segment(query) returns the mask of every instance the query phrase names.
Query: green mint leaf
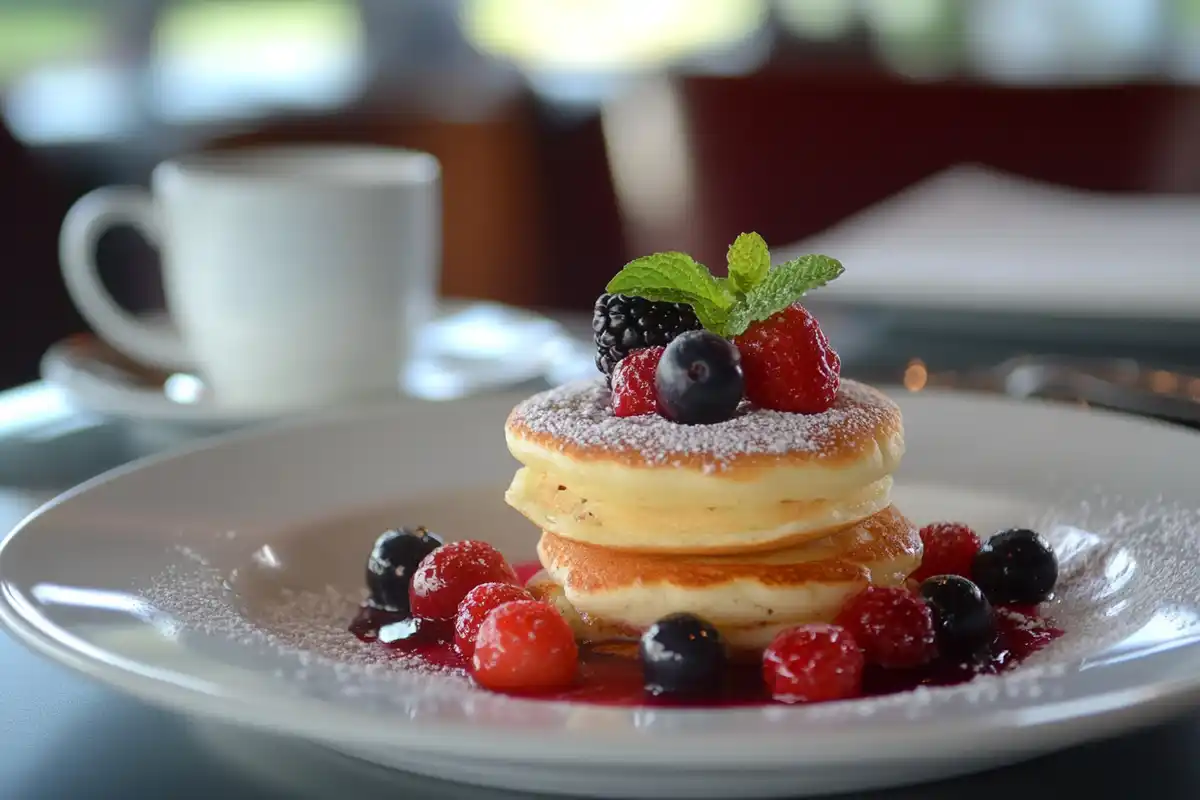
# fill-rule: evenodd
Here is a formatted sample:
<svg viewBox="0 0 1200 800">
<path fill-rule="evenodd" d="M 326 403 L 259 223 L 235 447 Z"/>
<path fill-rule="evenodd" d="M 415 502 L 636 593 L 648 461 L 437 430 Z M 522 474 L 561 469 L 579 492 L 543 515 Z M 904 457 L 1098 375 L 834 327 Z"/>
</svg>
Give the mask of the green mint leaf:
<svg viewBox="0 0 1200 800">
<path fill-rule="evenodd" d="M 729 281 L 737 292 L 744 293 L 749 291 L 766 277 L 770 269 L 770 256 L 767 244 L 758 233 L 741 233 L 730 246 L 727 253 Z"/>
<path fill-rule="evenodd" d="M 778 265 L 769 271 L 763 280 L 751 289 L 728 310 L 723 326 L 718 332 L 726 338 L 741 335 L 753 322 L 765 320 L 799 300 L 809 291 L 824 285 L 840 276 L 844 269 L 839 261 L 822 255 L 807 255 Z"/>
<path fill-rule="evenodd" d="M 690 304 L 704 327 L 716 331 L 723 325 L 727 309 L 734 303 L 734 296 L 724 281 L 718 280 L 703 266 L 686 254 L 677 252 L 662 252 L 639 258 L 629 263 L 611 280 L 606 288 L 608 292 L 641 297 L 653 301 L 678 302 Z"/>
<path fill-rule="evenodd" d="M 728 309 L 718 307 L 706 301 L 698 302 L 693 301 L 691 305 L 693 310 L 704 329 L 715 332 L 722 330 L 726 323 Z"/>
<path fill-rule="evenodd" d="M 646 297 L 642 292 L 658 290 L 672 290 L 707 300 L 721 307 L 729 307 L 734 299 L 726 287 L 704 267 L 687 254 L 678 252 L 662 252 L 638 258 L 626 265 L 607 285 L 607 292 Z"/>
</svg>

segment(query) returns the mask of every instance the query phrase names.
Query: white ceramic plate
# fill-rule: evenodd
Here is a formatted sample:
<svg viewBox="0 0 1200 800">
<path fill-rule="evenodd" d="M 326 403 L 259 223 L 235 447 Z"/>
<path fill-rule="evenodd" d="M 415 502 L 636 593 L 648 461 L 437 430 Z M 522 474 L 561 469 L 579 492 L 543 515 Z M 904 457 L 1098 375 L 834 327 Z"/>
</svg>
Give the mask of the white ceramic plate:
<svg viewBox="0 0 1200 800">
<path fill-rule="evenodd" d="M 1200 582 L 1194 476 L 1200 472 L 1200 437 L 1180 430 L 1104 414 L 963 395 L 928 393 L 902 397 L 910 449 L 898 478 L 897 503 L 916 520 L 961 518 L 985 530 L 1026 523 L 1040 525 L 1059 550 L 1063 576 L 1051 612 L 1069 631 L 1061 642 L 1007 676 L 984 678 L 960 687 L 820 706 L 708 710 L 620 709 L 513 699 L 474 690 L 461 679 L 404 670 L 343 633 L 360 591 L 364 555 L 376 532 L 389 525 L 423 522 L 452 537 L 490 539 L 515 559 L 531 555 L 537 533 L 500 501 L 515 465 L 504 449 L 501 427 L 514 395 L 358 412 L 232 436 L 182 454 L 146 461 L 93 480 L 33 514 L 0 548 L 0 615 L 16 636 L 41 653 L 130 693 L 190 714 L 283 732 L 395 768 L 519 790 L 662 797 L 790 796 L 910 783 L 1006 763 L 1163 719 L 1200 699 Z"/>
<path fill-rule="evenodd" d="M 590 352 L 581 357 L 576 343 L 555 321 L 526 310 L 491 302 L 441 301 L 435 321 L 420 334 L 417 355 L 400 380 L 407 397 L 428 400 L 449 400 L 480 392 L 501 390 L 581 365 L 591 370 Z M 192 428 L 225 429 L 261 422 L 279 416 L 224 405 L 186 364 L 174 375 L 132 363 L 94 336 L 75 336 L 54 344 L 40 362 L 43 380 L 61 391 L 74 408 L 106 416 Z M 151 318 L 146 324 L 170 326 L 166 318 Z"/>
</svg>

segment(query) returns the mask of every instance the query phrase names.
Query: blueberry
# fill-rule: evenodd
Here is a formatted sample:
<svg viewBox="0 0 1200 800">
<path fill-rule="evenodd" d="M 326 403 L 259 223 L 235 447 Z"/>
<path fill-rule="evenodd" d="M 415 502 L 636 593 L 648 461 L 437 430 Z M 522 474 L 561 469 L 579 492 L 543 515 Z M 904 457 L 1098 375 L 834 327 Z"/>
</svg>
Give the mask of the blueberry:
<svg viewBox="0 0 1200 800">
<path fill-rule="evenodd" d="M 714 693 L 718 689 L 725 666 L 725 647 L 717 630 L 706 621 L 690 613 L 676 613 L 660 619 L 643 634 L 640 643 L 640 653 L 646 691 L 654 695 L 675 696 L 702 696 Z"/>
<path fill-rule="evenodd" d="M 1035 604 L 1043 602 L 1051 595 L 1058 577 L 1058 561 L 1048 542 L 1036 531 L 1025 529 L 1011 529 L 994 534 L 975 555 L 972 566 L 972 577 L 988 599 L 995 604 Z"/>
<path fill-rule="evenodd" d="M 659 409 L 665 417 L 681 424 L 710 424 L 732 419 L 743 396 L 744 380 L 739 350 L 730 342 L 706 330 L 684 332 L 668 344 L 657 368 L 655 380 Z"/>
<path fill-rule="evenodd" d="M 398 530 L 389 530 L 380 535 L 374 544 L 366 566 L 366 579 L 371 606 L 407 615 L 410 611 L 409 602 L 409 584 L 412 575 L 424 557 L 442 545 L 443 539 L 422 527 L 411 528 L 405 527 Z"/>
<path fill-rule="evenodd" d="M 953 658 L 965 658 L 977 653 L 993 641 L 995 633 L 995 626 L 992 607 L 979 588 L 968 579 L 952 575 L 941 575 L 928 578 L 920 585 L 920 593 L 932 611 L 938 648 L 942 655 Z"/>
</svg>

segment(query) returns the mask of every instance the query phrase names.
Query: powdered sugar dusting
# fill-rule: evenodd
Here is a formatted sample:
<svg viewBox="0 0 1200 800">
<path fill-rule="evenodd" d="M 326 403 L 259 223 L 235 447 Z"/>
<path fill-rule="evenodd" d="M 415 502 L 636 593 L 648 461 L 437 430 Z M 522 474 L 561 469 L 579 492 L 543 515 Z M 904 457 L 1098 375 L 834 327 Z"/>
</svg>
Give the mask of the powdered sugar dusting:
<svg viewBox="0 0 1200 800">
<path fill-rule="evenodd" d="M 647 466 L 671 465 L 684 458 L 700 458 L 705 469 L 720 470 L 744 456 L 783 456 L 804 452 L 818 458 L 836 451 L 838 446 L 875 438 L 879 430 L 899 425 L 899 408 L 887 397 L 871 387 L 851 381 L 843 381 L 836 404 L 826 412 L 812 415 L 779 412 L 758 408 L 744 401 L 734 419 L 710 425 L 680 425 L 654 414 L 632 417 L 615 417 L 611 407 L 611 393 L 601 380 L 570 383 L 531 397 L 517 406 L 510 419 L 510 426 L 534 435 L 551 437 L 560 448 L 577 447 L 627 452 L 641 458 Z"/>
<path fill-rule="evenodd" d="M 281 589 L 266 602 L 257 605 L 253 618 L 244 612 L 244 604 L 221 573 L 190 553 L 180 553 L 187 560 L 157 576 L 141 594 L 161 611 L 173 617 L 189 635 L 218 639 L 236 648 L 265 651 L 294 665 L 292 671 L 278 672 L 276 676 L 302 682 L 312 674 L 333 675 L 347 695 L 363 694 L 367 687 L 358 685 L 363 679 L 378 679 L 398 675 L 437 678 L 429 687 L 441 691 L 469 683 L 463 671 L 436 667 L 417 658 L 407 657 L 380 647 L 366 646 L 348 631 L 348 625 L 365 598 L 365 593 L 348 593 L 332 586 L 302 591 Z"/>
<path fill-rule="evenodd" d="M 953 704 L 986 705 L 1017 700 L 1047 702 L 1066 691 L 1071 682 L 1060 680 L 1082 668 L 1200 635 L 1200 617 L 1191 612 L 1200 593 L 1200 511 L 1165 504 L 1129 505 L 1116 495 L 1101 493 L 1095 499 L 1014 523 L 1038 528 L 1049 538 L 1060 558 L 1060 578 L 1055 597 L 1041 609 L 1065 634 L 1010 673 L 982 676 L 959 686 L 931 688 L 863 700 L 808 707 L 802 711 L 816 719 L 855 718 L 898 712 L 908 718 L 921 718 Z M 346 628 L 364 597 L 362 591 L 329 586 L 298 590 L 244 586 L 257 593 L 252 602 L 232 589 L 228 576 L 204 563 L 194 550 L 187 550 L 174 568 L 158 577 L 141 594 L 186 635 L 211 637 L 229 645 L 223 652 L 232 661 L 253 650 L 267 650 L 291 686 L 350 697 L 370 696 L 413 715 L 415 706 L 479 710 L 505 698 L 480 696 L 461 671 L 430 667 L 426 663 L 356 639 Z M 655 715 L 655 725 L 674 725 L 671 715 Z M 768 708 L 769 718 L 797 709 Z"/>
</svg>

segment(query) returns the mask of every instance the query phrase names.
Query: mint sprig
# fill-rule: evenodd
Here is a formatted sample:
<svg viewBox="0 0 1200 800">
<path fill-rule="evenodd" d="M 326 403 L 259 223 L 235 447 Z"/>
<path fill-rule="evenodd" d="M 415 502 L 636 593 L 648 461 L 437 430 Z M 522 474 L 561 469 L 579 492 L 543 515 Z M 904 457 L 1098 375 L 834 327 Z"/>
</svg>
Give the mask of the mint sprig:
<svg viewBox="0 0 1200 800">
<path fill-rule="evenodd" d="M 763 279 L 743 295 L 729 310 L 720 333 L 727 337 L 736 336 L 745 331 L 753 322 L 765 320 L 799 300 L 809 291 L 836 279 L 845 269 L 838 261 L 823 255 L 807 255 L 778 265 L 769 271 Z"/>
<path fill-rule="evenodd" d="M 607 292 L 641 297 L 653 301 L 689 303 L 705 328 L 726 338 L 741 335 L 753 322 L 765 320 L 799 300 L 809 291 L 824 285 L 840 276 L 845 269 L 837 260 L 823 255 L 808 255 L 771 267 L 769 251 L 765 242 L 757 233 L 742 233 L 730 247 L 727 254 L 729 277 L 725 279 L 716 278 L 702 265 L 685 253 L 673 252 L 657 253 L 631 261 L 608 283 Z"/>
<path fill-rule="evenodd" d="M 765 278 L 771 266 L 769 250 L 766 243 L 758 233 L 750 232 L 739 235 L 728 249 L 727 258 L 729 281 L 737 292 L 746 293 Z"/>
<path fill-rule="evenodd" d="M 685 253 L 663 252 L 636 259 L 625 266 L 608 284 L 607 292 L 642 297 L 650 301 L 682 302 L 691 305 L 702 325 L 714 331 L 722 325 L 736 299 L 724 282 L 716 278 L 702 265 Z"/>
</svg>

